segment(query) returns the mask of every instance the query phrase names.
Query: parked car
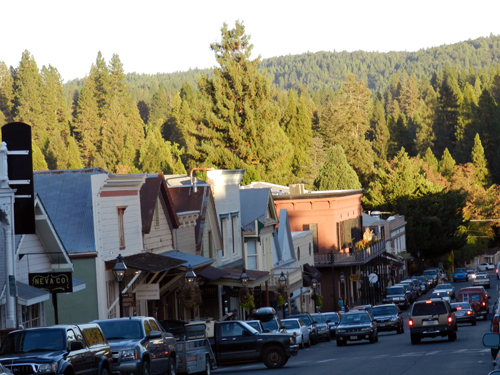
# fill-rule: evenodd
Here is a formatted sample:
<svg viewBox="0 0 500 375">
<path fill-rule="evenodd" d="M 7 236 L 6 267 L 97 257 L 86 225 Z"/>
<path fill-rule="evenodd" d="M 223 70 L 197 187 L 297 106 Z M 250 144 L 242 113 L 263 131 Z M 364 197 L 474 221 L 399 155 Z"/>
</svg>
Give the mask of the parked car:
<svg viewBox="0 0 500 375">
<path fill-rule="evenodd" d="M 403 286 L 391 286 L 386 289 L 386 293 L 383 299 L 383 303 L 393 303 L 402 308 L 406 310 L 410 305 L 410 295 Z"/>
<path fill-rule="evenodd" d="M 414 302 L 416 299 L 417 298 L 415 293 L 411 286 L 407 284 L 396 284 L 393 286 L 401 286 L 404 288 L 405 288 L 406 293 L 408 296 L 410 304 Z"/>
<path fill-rule="evenodd" d="M 264 329 L 260 320 L 248 320 L 244 322 L 246 323 L 256 330 L 260 333 L 264 333 Z"/>
<path fill-rule="evenodd" d="M 372 306 L 371 304 L 368 304 L 364 305 L 359 305 L 353 306 L 350 310 L 350 311 L 357 310 L 361 310 L 368 311 L 371 315 L 372 310 Z"/>
<path fill-rule="evenodd" d="M 434 291 L 448 291 L 451 299 L 453 299 L 456 297 L 455 290 L 455 289 L 451 284 L 447 283 L 437 285 L 434 289 Z"/>
<path fill-rule="evenodd" d="M 340 321 L 340 315 L 336 312 L 326 312 L 321 314 L 323 315 L 323 316 L 327 322 L 327 323 L 329 327 L 330 336 L 332 337 L 336 337 L 336 335 L 337 327 Z"/>
<path fill-rule="evenodd" d="M 309 333 L 309 329 L 307 327 L 300 319 L 294 318 L 288 318 L 282 320 L 282 324 L 286 329 L 287 333 L 291 334 L 296 338 L 296 342 L 300 348 L 309 347 L 311 346 L 311 342 Z"/>
<path fill-rule="evenodd" d="M 467 302 L 453 302 L 455 303 L 451 303 L 452 308 L 456 308 L 456 312 L 455 313 L 457 321 L 457 323 L 464 322 L 469 322 L 474 326 L 476 325 L 477 317 L 477 316 L 474 310 L 471 305 Z"/>
<path fill-rule="evenodd" d="M 495 266 L 491 263 L 482 263 L 477 266 L 477 269 L 481 271 L 494 270 L 495 268 Z"/>
<path fill-rule="evenodd" d="M 172 375 L 176 373 L 177 367 L 177 360 L 175 343 L 175 339 L 172 334 L 165 332 L 159 323 L 153 317 L 125 317 L 103 320 L 97 320 L 93 322 L 99 325 L 107 338 L 113 352 L 114 370 L 123 374 L 138 374 L 142 375 L 155 374 L 165 374 Z"/>
<path fill-rule="evenodd" d="M 467 271 L 467 269 L 463 268 L 456 268 L 454 272 L 453 273 L 453 281 L 456 282 L 461 281 L 465 281 L 465 282 L 469 281 L 469 277 Z"/>
<path fill-rule="evenodd" d="M 500 276 L 499 272 L 500 266 L 500 262 L 498 262 L 496 267 L 496 271 L 495 269 L 497 279 L 500 280 Z"/>
<path fill-rule="evenodd" d="M 324 340 L 328 342 L 329 342 L 331 341 L 331 337 L 329 327 L 325 319 L 321 313 L 312 313 L 314 314 L 310 314 L 316 326 L 318 334 L 318 340 Z"/>
<path fill-rule="evenodd" d="M 413 296 L 413 300 L 415 300 L 421 295 L 421 291 L 420 284 L 417 280 L 411 279 L 407 279 L 399 282 L 398 284 L 404 284 L 409 285 L 412 291 L 414 298 Z"/>
<path fill-rule="evenodd" d="M 431 268 L 433 269 L 428 269 L 423 271 L 423 275 L 429 278 L 430 276 L 432 279 L 432 287 L 434 287 L 438 284 L 440 283 L 440 273 L 437 268 Z"/>
<path fill-rule="evenodd" d="M 262 307 L 254 311 L 253 316 L 254 319 L 260 320 L 265 331 L 263 332 L 280 333 L 286 333 L 286 329 L 282 325 L 280 319 L 277 314 L 274 308 L 270 307 Z"/>
<path fill-rule="evenodd" d="M 482 286 L 488 289 L 490 288 L 490 279 L 488 275 L 484 273 L 478 273 L 472 283 L 473 286 Z"/>
<path fill-rule="evenodd" d="M 432 283 L 426 276 L 420 275 L 414 275 L 413 278 L 417 279 L 420 283 L 420 287 L 423 295 L 424 292 L 425 293 L 431 289 L 431 285 Z"/>
<path fill-rule="evenodd" d="M 112 350 L 98 324 L 82 324 L 80 325 L 60 325 L 48 327 L 41 327 L 18 330 L 9 333 L 3 341 L 0 350 L 0 363 L 14 374 L 62 374 L 110 375 L 115 369 L 113 363 Z"/>
<path fill-rule="evenodd" d="M 448 336 L 449 341 L 455 341 L 457 337 L 457 328 L 456 317 L 454 313 L 456 309 L 451 307 L 449 303 L 442 299 L 433 299 L 416 301 L 413 305 L 410 313 L 410 317 L 408 322 L 410 329 L 411 345 L 419 344 L 422 338 L 443 336 L 442 337 Z"/>
<path fill-rule="evenodd" d="M 298 318 L 302 320 L 304 324 L 308 327 L 310 334 L 311 339 L 311 343 L 314 345 L 318 343 L 319 341 L 318 337 L 319 337 L 316 325 L 314 322 L 314 320 L 309 313 L 305 312 L 304 313 L 298 314 L 293 314 L 288 317 L 291 318 Z"/>
<path fill-rule="evenodd" d="M 376 321 L 368 311 L 364 310 L 359 310 L 355 311 L 351 310 L 343 315 L 337 329 L 337 346 L 342 346 L 346 345 L 348 341 L 354 341 L 369 340 L 370 343 L 378 342 L 378 329 Z"/>
<path fill-rule="evenodd" d="M 481 286 L 474 286 L 470 287 L 466 287 L 460 289 L 457 295 L 456 302 L 469 302 L 472 307 L 478 316 L 482 316 L 487 320 L 487 315 L 489 311 L 489 300 L 492 297 L 487 294 L 485 289 Z"/>
<path fill-rule="evenodd" d="M 397 334 L 401 334 L 404 333 L 404 325 L 402 315 L 402 313 L 399 309 L 395 304 L 384 304 L 378 305 L 372 307 L 372 314 L 377 323 L 378 332 L 387 331 L 396 331 Z"/>
</svg>

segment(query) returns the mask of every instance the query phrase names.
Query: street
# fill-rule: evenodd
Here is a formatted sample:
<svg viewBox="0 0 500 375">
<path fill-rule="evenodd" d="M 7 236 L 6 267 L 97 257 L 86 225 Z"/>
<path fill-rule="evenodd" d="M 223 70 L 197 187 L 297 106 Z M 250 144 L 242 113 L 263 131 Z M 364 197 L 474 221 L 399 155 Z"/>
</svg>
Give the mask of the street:
<svg viewBox="0 0 500 375">
<path fill-rule="evenodd" d="M 469 323 L 459 323 L 456 342 L 449 342 L 447 338 L 426 338 L 418 345 L 411 345 L 409 328 L 407 323 L 409 309 L 402 312 L 405 319 L 405 333 L 398 335 L 394 332 L 387 332 L 379 333 L 379 342 L 371 344 L 367 341 L 356 343 L 349 342 L 347 346 L 337 347 L 335 339 L 328 343 L 324 342 L 306 349 L 301 349 L 296 357 L 291 357 L 286 365 L 282 369 L 268 370 L 262 363 L 221 367 L 213 372 L 227 375 L 245 372 L 262 374 L 291 373 L 298 373 L 319 375 L 336 373 L 345 375 L 356 374 L 413 375 L 432 374 L 454 375 L 467 374 L 488 374 L 493 368 L 490 350 L 482 346 L 482 335 L 490 330 L 490 320 L 478 319 L 477 325 L 473 326 Z M 491 287 L 487 292 L 491 294 L 490 307 L 490 313 L 498 296 L 497 287 L 500 283 L 497 279 L 494 271 L 488 271 L 491 282 Z M 455 283 L 451 282 L 458 294 L 459 289 L 471 285 L 471 281 Z M 423 299 L 430 296 L 430 291 L 418 299 Z"/>
</svg>

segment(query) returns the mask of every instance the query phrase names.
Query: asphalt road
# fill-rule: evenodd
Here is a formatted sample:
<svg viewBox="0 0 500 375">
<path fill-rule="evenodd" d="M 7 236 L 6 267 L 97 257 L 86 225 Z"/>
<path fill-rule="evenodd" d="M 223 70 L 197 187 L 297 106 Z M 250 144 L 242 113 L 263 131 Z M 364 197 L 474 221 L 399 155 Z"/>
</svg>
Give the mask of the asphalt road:
<svg viewBox="0 0 500 375">
<path fill-rule="evenodd" d="M 493 368 L 490 350 L 482 346 L 482 335 L 490 330 L 490 320 L 478 319 L 477 325 L 473 326 L 469 323 L 460 323 L 456 342 L 449 342 L 447 338 L 426 338 L 418 345 L 411 345 L 408 324 L 408 311 L 403 311 L 405 322 L 405 333 L 398 335 L 394 332 L 380 333 L 378 343 L 371 344 L 367 341 L 358 343 L 349 342 L 347 346 L 337 347 L 335 339 L 328 343 L 324 342 L 309 348 L 299 350 L 299 354 L 295 357 L 290 358 L 287 364 L 281 369 L 269 370 L 261 363 L 232 366 L 220 367 L 213 373 L 227 375 L 247 373 L 270 374 L 302 374 L 321 375 L 325 374 L 360 375 L 432 375 L 436 374 L 445 375 L 477 375 L 488 374 Z M 494 271 L 488 271 L 490 275 L 491 287 L 488 291 L 491 297 L 490 301 L 490 312 L 498 296 L 497 287 L 500 283 L 496 278 Z M 460 288 L 471 285 L 471 282 L 452 283 L 455 287 L 457 294 Z M 429 291 L 419 299 L 431 296 Z"/>
</svg>

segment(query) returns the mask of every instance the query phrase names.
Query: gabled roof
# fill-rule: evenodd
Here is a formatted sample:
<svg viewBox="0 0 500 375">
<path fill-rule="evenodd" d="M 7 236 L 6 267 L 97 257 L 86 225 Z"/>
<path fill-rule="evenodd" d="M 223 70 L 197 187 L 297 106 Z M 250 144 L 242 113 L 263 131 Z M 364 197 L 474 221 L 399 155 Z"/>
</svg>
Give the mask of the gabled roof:
<svg viewBox="0 0 500 375">
<path fill-rule="evenodd" d="M 110 174 L 101 168 L 91 168 L 92 169 L 68 170 L 36 171 L 33 175 L 35 192 L 40 199 L 56 231 L 69 254 L 95 252 L 94 228 L 92 204 L 92 197 L 91 176 L 98 174 Z"/>
<path fill-rule="evenodd" d="M 143 186 L 141 188 L 140 193 L 141 211 L 142 227 L 143 233 L 149 233 L 151 229 L 157 200 L 161 198 L 162 205 L 171 229 L 175 229 L 179 227 L 179 222 L 174 208 L 172 199 L 166 184 L 163 174 L 155 174 L 153 175 L 148 175 Z"/>
<path fill-rule="evenodd" d="M 272 197 L 269 188 L 263 188 L 261 189 L 240 189 L 241 222 L 244 231 L 253 231 L 255 227 L 255 222 L 256 220 L 263 224 L 277 224 L 277 217 L 274 206 L 272 203 Z M 271 218 L 266 220 L 268 210 L 270 210 L 270 214 Z"/>
<path fill-rule="evenodd" d="M 290 227 L 288 216 L 288 213 L 286 209 L 281 209 L 279 217 L 278 238 L 281 256 L 280 260 L 286 260 L 283 259 L 284 251 L 284 246 L 288 245 L 290 251 L 290 255 L 291 259 L 296 259 L 295 251 L 293 243 L 292 234 Z"/>
</svg>

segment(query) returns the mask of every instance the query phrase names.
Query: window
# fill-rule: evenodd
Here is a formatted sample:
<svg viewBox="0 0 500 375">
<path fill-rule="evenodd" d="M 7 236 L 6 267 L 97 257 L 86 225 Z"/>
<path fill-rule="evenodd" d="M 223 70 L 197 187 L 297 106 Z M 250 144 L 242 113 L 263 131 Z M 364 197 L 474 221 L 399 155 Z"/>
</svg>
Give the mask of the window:
<svg viewBox="0 0 500 375">
<path fill-rule="evenodd" d="M 229 248 L 228 234 L 227 225 L 228 221 L 228 217 L 227 216 L 221 218 L 221 234 L 223 242 L 223 244 L 222 253 L 223 257 L 228 255 L 228 246 Z"/>
<path fill-rule="evenodd" d="M 243 327 L 236 323 L 232 323 L 228 324 L 224 324 L 222 327 L 222 337 L 242 336 L 245 329 Z"/>
<path fill-rule="evenodd" d="M 39 310 L 40 304 L 35 304 L 31 306 L 22 306 L 22 320 L 21 324 L 26 328 L 37 327 L 41 325 L 40 322 L 40 315 Z"/>
<path fill-rule="evenodd" d="M 318 253 L 319 252 L 318 243 L 318 231 L 317 224 L 306 224 L 308 225 L 303 225 L 303 230 L 306 231 L 313 231 L 313 241 L 314 253 Z"/>
<path fill-rule="evenodd" d="M 237 217 L 238 216 L 232 216 L 232 227 L 233 245 L 233 253 L 236 253 L 236 251 L 238 247 L 238 227 L 237 222 L 238 224 Z"/>
<path fill-rule="evenodd" d="M 257 254 L 256 241 L 254 240 L 248 240 L 248 242 L 246 242 L 247 248 L 247 269 L 252 270 L 257 270 Z"/>
<path fill-rule="evenodd" d="M 147 321 L 145 320 L 144 319 L 143 323 L 146 334 L 146 335 L 150 335 L 149 334 L 151 331 L 151 329 Z"/>
<path fill-rule="evenodd" d="M 77 341 L 76 337 L 73 330 L 69 329 L 67 332 L 67 336 L 68 348 L 71 348 L 71 344 L 72 342 Z"/>
<path fill-rule="evenodd" d="M 124 214 L 126 207 L 117 207 L 118 219 L 119 240 L 119 248 L 120 250 L 125 249 L 125 240 L 124 219 Z"/>
</svg>

